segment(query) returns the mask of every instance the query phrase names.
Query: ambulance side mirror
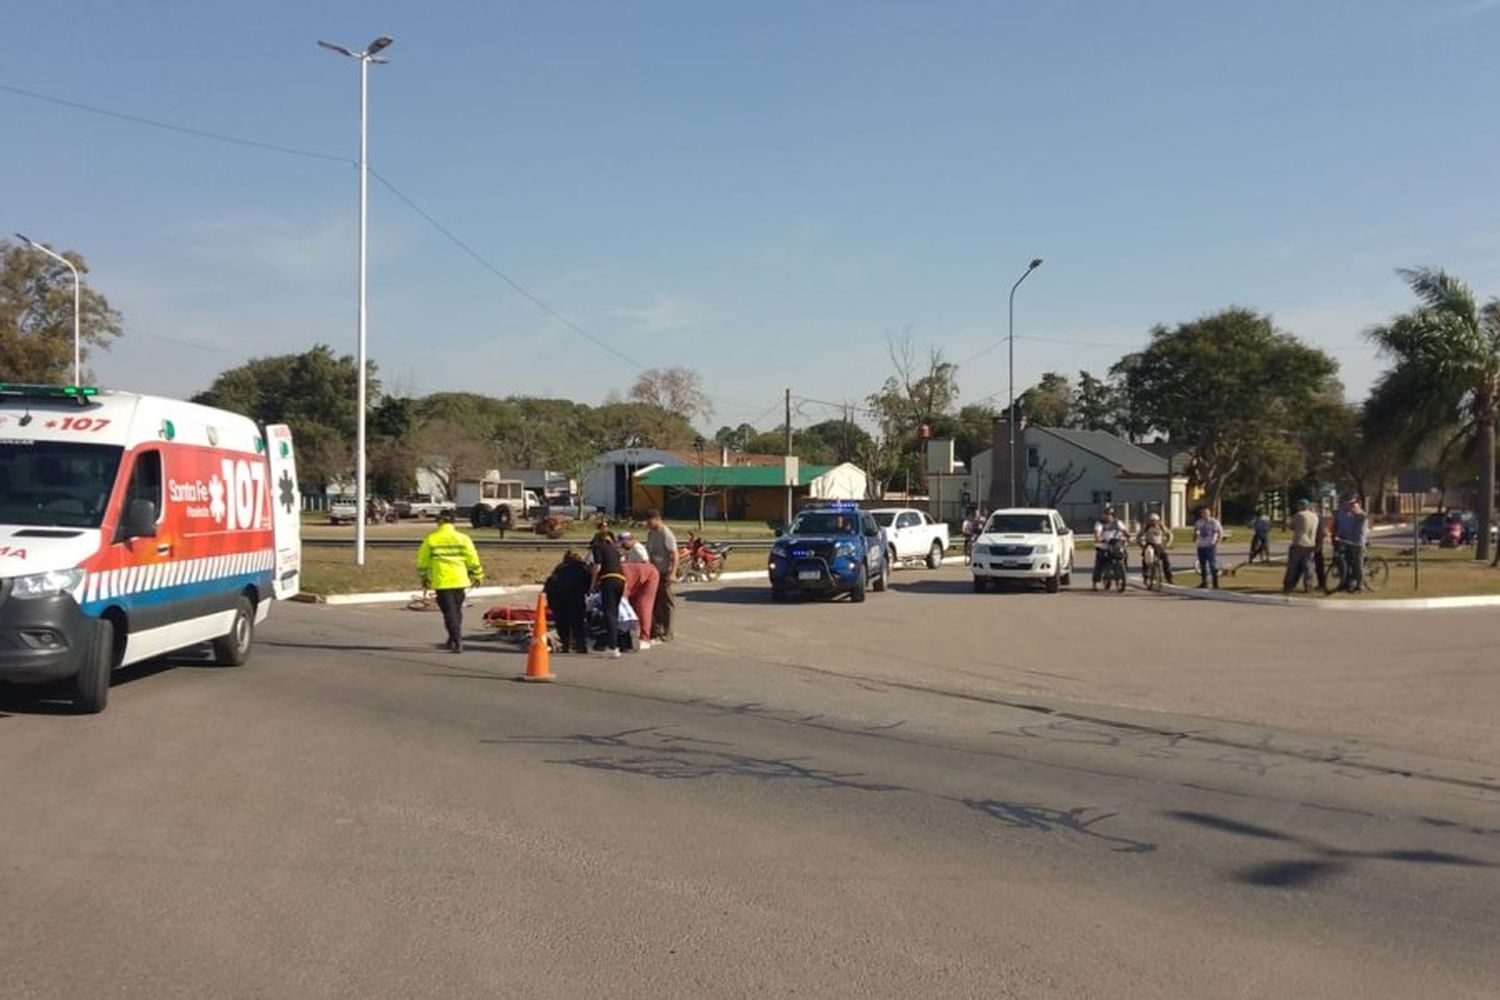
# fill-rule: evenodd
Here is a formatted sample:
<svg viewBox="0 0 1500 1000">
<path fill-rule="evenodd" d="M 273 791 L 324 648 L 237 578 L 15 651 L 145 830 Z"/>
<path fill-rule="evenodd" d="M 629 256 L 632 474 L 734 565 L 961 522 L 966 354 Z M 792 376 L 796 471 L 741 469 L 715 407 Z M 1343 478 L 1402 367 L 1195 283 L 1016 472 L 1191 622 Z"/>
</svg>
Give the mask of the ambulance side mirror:
<svg viewBox="0 0 1500 1000">
<path fill-rule="evenodd" d="M 157 533 L 156 529 L 157 515 L 156 505 L 150 500 L 138 498 L 129 502 L 120 533 L 127 539 L 142 538 L 154 538 Z"/>
</svg>

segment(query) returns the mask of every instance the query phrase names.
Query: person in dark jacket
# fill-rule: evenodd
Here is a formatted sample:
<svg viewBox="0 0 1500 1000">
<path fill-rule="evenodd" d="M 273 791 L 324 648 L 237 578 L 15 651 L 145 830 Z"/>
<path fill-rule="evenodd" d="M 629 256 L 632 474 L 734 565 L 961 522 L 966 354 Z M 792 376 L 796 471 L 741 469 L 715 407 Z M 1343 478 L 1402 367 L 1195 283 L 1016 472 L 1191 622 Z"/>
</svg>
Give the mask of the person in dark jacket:
<svg viewBox="0 0 1500 1000">
<path fill-rule="evenodd" d="M 553 611 L 561 652 L 588 653 L 585 604 L 592 580 L 592 572 L 575 551 L 569 549 L 543 585 L 548 606 Z"/>
<path fill-rule="evenodd" d="M 603 652 L 606 657 L 620 658 L 619 639 L 619 606 L 624 593 L 626 578 L 624 574 L 620 552 L 613 534 L 602 528 L 595 536 L 590 548 L 590 554 L 593 565 L 592 570 L 591 590 L 596 590 L 601 594 L 602 610 L 606 626 L 607 644 Z"/>
</svg>

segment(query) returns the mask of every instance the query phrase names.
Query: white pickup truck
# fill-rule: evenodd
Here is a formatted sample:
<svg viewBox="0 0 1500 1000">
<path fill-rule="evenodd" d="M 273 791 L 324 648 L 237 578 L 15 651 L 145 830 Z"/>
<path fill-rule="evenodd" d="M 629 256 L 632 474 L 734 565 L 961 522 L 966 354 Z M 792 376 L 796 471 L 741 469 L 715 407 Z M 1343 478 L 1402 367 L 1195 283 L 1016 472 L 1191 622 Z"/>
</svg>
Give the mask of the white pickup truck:
<svg viewBox="0 0 1500 1000">
<path fill-rule="evenodd" d="M 916 508 L 873 508 L 868 511 L 885 532 L 888 543 L 888 558 L 892 566 L 921 559 L 929 569 L 935 569 L 942 565 L 943 556 L 949 545 L 949 530 L 947 525 L 935 521 L 926 513 Z"/>
</svg>

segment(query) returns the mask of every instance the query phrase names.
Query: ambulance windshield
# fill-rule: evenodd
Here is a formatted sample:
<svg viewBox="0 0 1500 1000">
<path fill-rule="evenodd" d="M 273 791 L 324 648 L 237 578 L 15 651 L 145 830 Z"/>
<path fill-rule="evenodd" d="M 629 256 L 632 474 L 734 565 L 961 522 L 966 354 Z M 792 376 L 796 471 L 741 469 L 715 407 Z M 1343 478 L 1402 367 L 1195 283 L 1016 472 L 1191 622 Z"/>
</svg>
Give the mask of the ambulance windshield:
<svg viewBox="0 0 1500 1000">
<path fill-rule="evenodd" d="M 122 455 L 121 447 L 63 442 L 0 439 L 0 524 L 34 526 L 96 528 L 102 521 Z"/>
</svg>

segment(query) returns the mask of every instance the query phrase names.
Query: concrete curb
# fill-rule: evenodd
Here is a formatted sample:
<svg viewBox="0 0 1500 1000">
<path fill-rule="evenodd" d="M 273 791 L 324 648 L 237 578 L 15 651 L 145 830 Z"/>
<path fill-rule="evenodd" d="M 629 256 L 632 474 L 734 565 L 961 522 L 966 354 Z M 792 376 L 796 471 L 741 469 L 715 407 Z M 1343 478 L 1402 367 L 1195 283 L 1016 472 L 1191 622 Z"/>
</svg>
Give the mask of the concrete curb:
<svg viewBox="0 0 1500 1000">
<path fill-rule="evenodd" d="M 407 603 L 419 597 L 421 592 L 418 588 L 406 591 L 323 595 L 317 602 L 332 605 L 351 605 L 393 603 Z M 479 587 L 468 591 L 467 596 L 472 598 L 499 597 L 513 595 L 534 595 L 542 589 L 539 584 L 526 585 Z"/>
<path fill-rule="evenodd" d="M 420 591 L 385 591 L 374 594 L 300 594 L 292 599 L 307 604 L 404 604 L 420 596 Z M 469 597 L 508 597 L 522 594 L 533 595 L 542 588 L 540 583 L 520 583 L 515 586 L 479 586 L 468 592 Z M 678 582 L 678 588 L 693 588 L 697 586 L 711 586 L 718 583 L 765 579 L 765 570 L 736 570 L 729 573 L 721 573 L 717 580 L 696 580 L 690 583 Z M 944 560 L 944 565 L 963 565 L 963 556 L 947 556 Z"/>
<path fill-rule="evenodd" d="M 1331 601 L 1279 595 L 1238 593 L 1231 591 L 1202 589 L 1175 585 L 1164 585 L 1161 592 L 1186 599 L 1328 611 L 1374 612 L 1391 611 L 1441 610 L 1492 607 L 1500 607 L 1500 594 L 1404 599 L 1360 601 Z M 1132 587 L 1143 589 L 1139 581 L 1129 581 Z"/>
</svg>

